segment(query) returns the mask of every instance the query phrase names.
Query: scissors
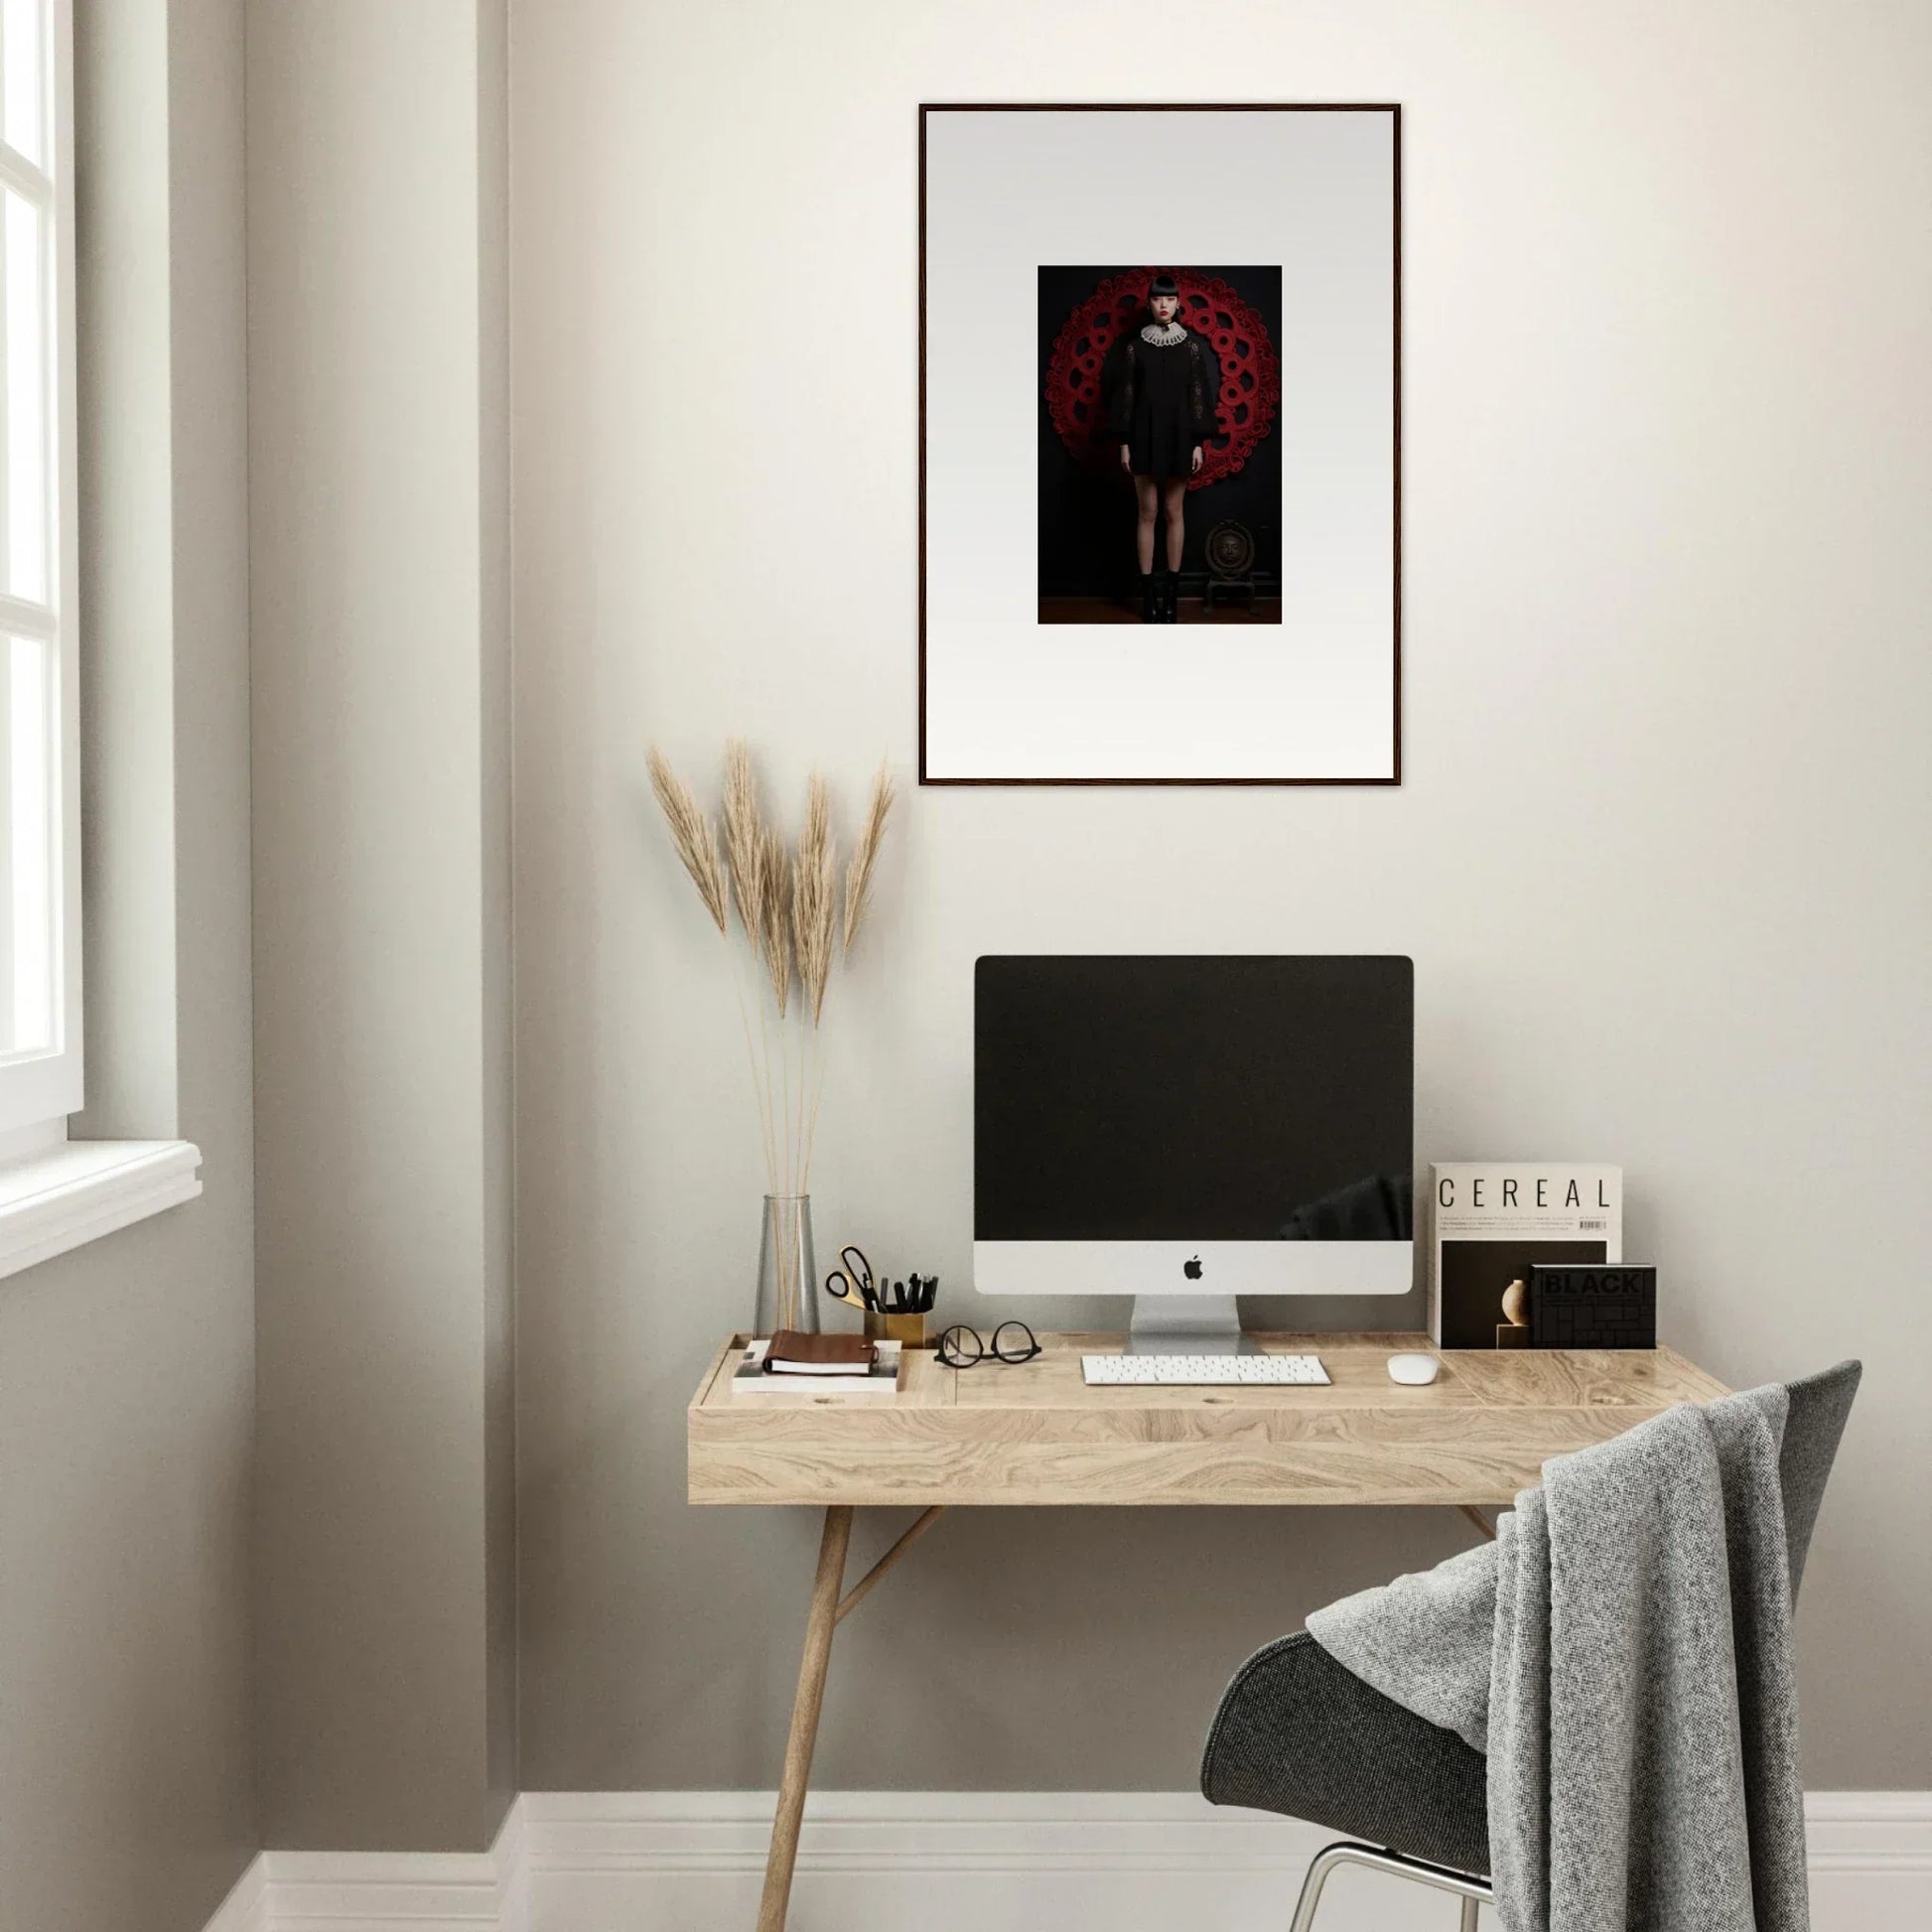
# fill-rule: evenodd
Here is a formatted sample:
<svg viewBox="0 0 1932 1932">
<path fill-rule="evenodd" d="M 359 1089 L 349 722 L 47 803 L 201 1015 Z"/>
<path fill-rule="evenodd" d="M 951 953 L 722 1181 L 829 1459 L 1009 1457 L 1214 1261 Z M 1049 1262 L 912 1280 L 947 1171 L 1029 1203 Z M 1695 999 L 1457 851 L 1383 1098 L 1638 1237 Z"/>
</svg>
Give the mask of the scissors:
<svg viewBox="0 0 1932 1932">
<path fill-rule="evenodd" d="M 831 1272 L 824 1285 L 827 1294 L 848 1304 L 862 1306 L 866 1311 L 878 1311 L 879 1299 L 870 1262 L 855 1245 L 846 1245 L 840 1252 L 841 1269 Z"/>
</svg>

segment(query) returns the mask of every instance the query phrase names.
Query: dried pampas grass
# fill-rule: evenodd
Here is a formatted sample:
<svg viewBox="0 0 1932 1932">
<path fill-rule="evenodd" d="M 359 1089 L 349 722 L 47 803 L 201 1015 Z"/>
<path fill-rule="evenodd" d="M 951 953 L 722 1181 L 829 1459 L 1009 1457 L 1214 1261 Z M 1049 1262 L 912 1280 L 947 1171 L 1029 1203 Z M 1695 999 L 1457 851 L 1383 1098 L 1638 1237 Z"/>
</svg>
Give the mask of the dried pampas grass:
<svg viewBox="0 0 1932 1932">
<path fill-rule="evenodd" d="M 757 786 L 749 746 L 741 739 L 727 744 L 723 806 L 726 852 L 733 890 L 742 922 L 756 947 L 763 924 L 763 866 L 764 840 Z"/>
<path fill-rule="evenodd" d="M 836 876 L 826 783 L 815 771 L 808 782 L 806 813 L 792 872 L 792 925 L 798 978 L 814 1027 L 820 1023 L 833 959 L 836 924 Z"/>
<path fill-rule="evenodd" d="M 669 826 L 675 848 L 721 935 L 727 931 L 727 886 L 715 830 L 689 790 L 654 747 L 647 759 L 651 786 Z"/>
<path fill-rule="evenodd" d="M 850 951 L 870 903 L 873 871 L 896 792 L 886 765 L 883 760 L 875 776 L 867 817 L 846 872 L 843 946 L 846 953 Z"/>
<path fill-rule="evenodd" d="M 761 893 L 758 945 L 773 993 L 779 1019 L 783 1020 L 788 1008 L 793 968 L 790 917 L 791 877 L 782 840 L 769 827 L 761 829 L 759 867 Z"/>
<path fill-rule="evenodd" d="M 750 946 L 752 997 L 759 1007 L 759 1038 L 755 1046 L 741 983 L 740 996 L 764 1132 L 768 1177 L 774 1194 L 804 1190 L 824 1073 L 820 1041 L 834 962 L 849 953 L 870 905 L 875 868 L 896 792 L 884 762 L 875 775 L 865 817 L 844 870 L 843 910 L 839 904 L 840 866 L 829 788 L 816 770 L 807 782 L 803 823 L 793 850 L 764 816 L 750 746 L 736 738 L 726 745 L 721 833 L 658 750 L 651 748 L 647 762 L 651 785 L 678 854 L 714 924 L 728 938 L 733 904 Z M 778 1021 L 778 1050 L 775 1068 L 759 968 Z M 786 1024 L 793 1011 L 800 1016 L 795 1030 Z"/>
</svg>

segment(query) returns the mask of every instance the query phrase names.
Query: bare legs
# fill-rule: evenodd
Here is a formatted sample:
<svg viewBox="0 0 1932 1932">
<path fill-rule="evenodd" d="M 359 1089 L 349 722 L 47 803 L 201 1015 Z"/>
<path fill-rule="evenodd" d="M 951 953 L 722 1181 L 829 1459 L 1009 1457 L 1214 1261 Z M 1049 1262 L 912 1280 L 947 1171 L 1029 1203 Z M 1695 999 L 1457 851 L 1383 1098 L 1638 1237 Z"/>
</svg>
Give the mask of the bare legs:
<svg viewBox="0 0 1932 1932">
<path fill-rule="evenodd" d="M 1144 622 L 1175 622 L 1178 579 L 1184 540 L 1183 502 L 1188 480 L 1180 477 L 1157 479 L 1137 472 L 1132 476 L 1137 505 L 1137 553 L 1141 577 Z M 1166 520 L 1166 570 L 1158 576 L 1155 572 L 1155 535 L 1157 519 L 1164 512 Z"/>
<path fill-rule="evenodd" d="M 1187 483 L 1186 478 L 1168 478 L 1161 481 L 1160 491 L 1166 518 L 1167 569 L 1178 572 L 1181 562 L 1184 534 L 1183 505 Z M 1143 526 L 1148 532 L 1148 540 L 1151 548 L 1151 514 L 1143 509 Z M 1137 484 L 1143 480 L 1136 478 Z"/>
<path fill-rule="evenodd" d="M 1159 489 L 1153 477 L 1137 475 L 1132 477 L 1137 500 L 1138 519 L 1136 537 L 1139 568 L 1144 576 L 1153 570 L 1156 520 L 1159 506 Z"/>
<path fill-rule="evenodd" d="M 1173 572 L 1180 568 L 1184 537 L 1184 498 L 1188 480 L 1181 478 L 1155 479 L 1138 473 L 1132 478 L 1137 499 L 1137 556 L 1142 574 L 1153 571 L 1157 515 L 1166 512 L 1166 567 Z"/>
</svg>

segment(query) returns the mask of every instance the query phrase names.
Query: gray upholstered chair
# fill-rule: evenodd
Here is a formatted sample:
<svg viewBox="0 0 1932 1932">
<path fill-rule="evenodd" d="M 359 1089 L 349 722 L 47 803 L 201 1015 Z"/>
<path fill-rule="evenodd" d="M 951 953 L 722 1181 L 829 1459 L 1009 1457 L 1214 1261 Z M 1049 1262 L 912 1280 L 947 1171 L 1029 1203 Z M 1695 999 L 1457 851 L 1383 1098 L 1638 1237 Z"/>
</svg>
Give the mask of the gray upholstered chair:
<svg viewBox="0 0 1932 1932">
<path fill-rule="evenodd" d="M 1305 1882 L 1291 1932 L 1309 1932 L 1328 1873 L 1341 1863 L 1367 1864 L 1459 1897 L 1463 1932 L 1473 1932 L 1479 1903 L 1490 1898 L 1485 1757 L 1452 1731 L 1436 1726 L 1384 1696 L 1331 1658 L 1304 1630 L 1267 1646 L 1242 1665 L 1223 1697 L 1206 1740 L 1201 1771 L 1202 1792 L 1212 1802 L 1264 1809 L 1311 1821 L 1351 1835 L 1316 1855 Z M 1823 1493 L 1862 1372 L 1860 1363 L 1850 1362 L 1788 1386 L 1789 1410 L 1779 1462 L 1794 1600 Z"/>
</svg>

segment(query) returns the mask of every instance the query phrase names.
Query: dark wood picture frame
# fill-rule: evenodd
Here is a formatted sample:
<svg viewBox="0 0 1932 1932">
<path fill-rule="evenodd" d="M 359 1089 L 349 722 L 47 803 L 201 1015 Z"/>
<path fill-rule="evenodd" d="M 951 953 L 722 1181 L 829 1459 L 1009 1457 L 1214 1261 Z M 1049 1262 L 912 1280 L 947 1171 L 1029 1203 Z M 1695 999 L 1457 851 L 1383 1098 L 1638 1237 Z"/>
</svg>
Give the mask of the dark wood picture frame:
<svg viewBox="0 0 1932 1932">
<path fill-rule="evenodd" d="M 1402 302 L 1401 225 L 1402 147 L 1400 103 L 1384 102 L 1263 103 L 1146 102 L 921 102 L 918 111 L 918 783 L 922 786 L 1389 786 L 1402 784 L 1402 643 L 1401 339 Z M 938 777 L 927 768 L 927 116 L 976 112 L 1021 113 L 1387 113 L 1392 117 L 1393 167 L 1392 246 L 1393 359 L 1393 621 L 1392 629 L 1393 675 L 1392 763 L 1387 776 L 1071 776 Z"/>
</svg>

